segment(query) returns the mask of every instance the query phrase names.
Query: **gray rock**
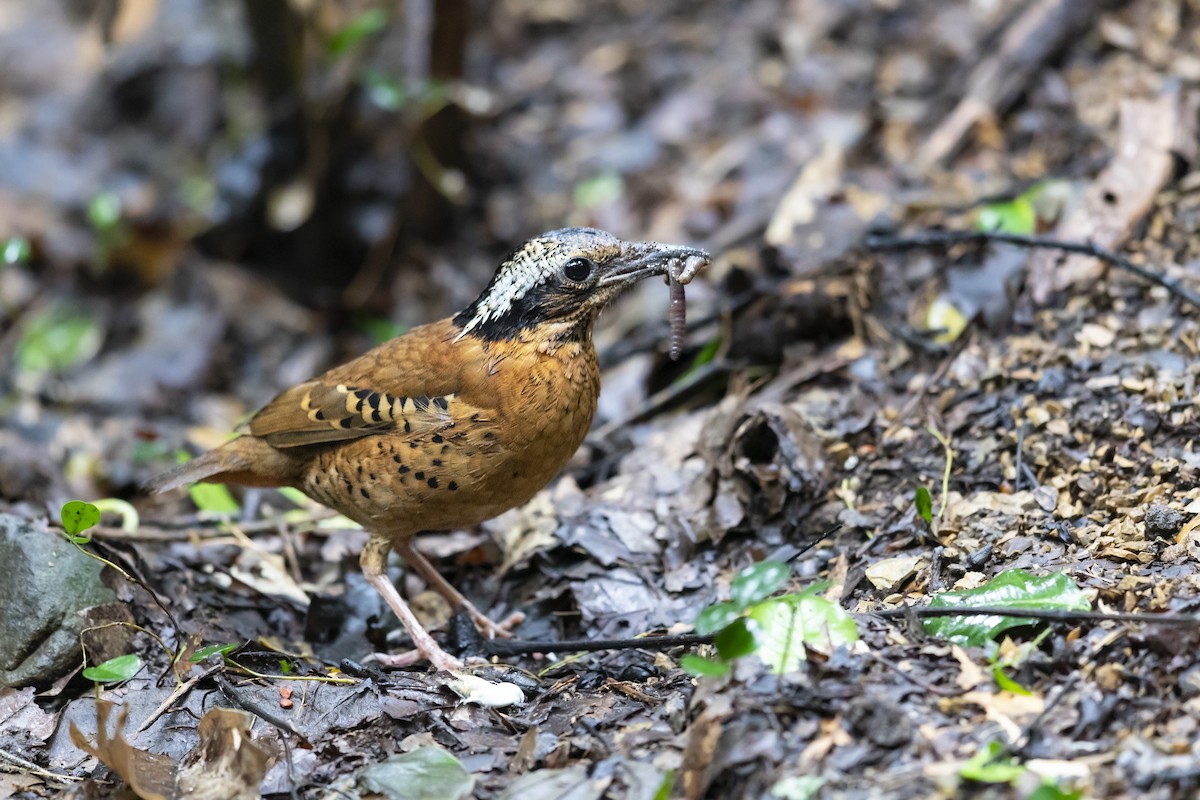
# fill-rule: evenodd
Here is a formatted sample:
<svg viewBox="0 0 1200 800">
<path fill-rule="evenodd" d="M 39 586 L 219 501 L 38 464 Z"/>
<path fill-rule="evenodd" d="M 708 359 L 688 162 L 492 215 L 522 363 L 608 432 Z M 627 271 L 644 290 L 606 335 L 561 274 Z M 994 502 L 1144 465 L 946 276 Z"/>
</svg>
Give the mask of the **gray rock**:
<svg viewBox="0 0 1200 800">
<path fill-rule="evenodd" d="M 0 686 L 48 685 L 81 662 L 80 634 L 89 621 L 85 613 L 88 609 L 115 603 L 117 595 L 102 583 L 100 576 L 102 565 L 78 551 L 59 533 L 20 517 L 0 513 L 0 678 Z"/>
<path fill-rule="evenodd" d="M 1145 510 L 1145 522 L 1146 532 L 1151 536 L 1158 539 L 1171 539 L 1181 530 L 1184 520 L 1183 512 L 1162 504 L 1152 504 Z"/>
</svg>

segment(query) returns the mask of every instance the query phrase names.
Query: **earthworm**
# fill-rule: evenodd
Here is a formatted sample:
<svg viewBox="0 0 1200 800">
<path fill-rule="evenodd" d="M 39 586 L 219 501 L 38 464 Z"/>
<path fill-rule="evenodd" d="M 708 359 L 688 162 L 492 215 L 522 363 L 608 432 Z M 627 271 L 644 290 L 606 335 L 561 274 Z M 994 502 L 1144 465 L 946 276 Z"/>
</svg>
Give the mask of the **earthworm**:
<svg viewBox="0 0 1200 800">
<path fill-rule="evenodd" d="M 677 361 L 681 355 L 686 326 L 686 305 L 684 285 L 678 281 L 679 271 L 674 263 L 668 271 L 668 277 L 670 296 L 669 312 L 670 332 L 670 358 Z"/>
</svg>

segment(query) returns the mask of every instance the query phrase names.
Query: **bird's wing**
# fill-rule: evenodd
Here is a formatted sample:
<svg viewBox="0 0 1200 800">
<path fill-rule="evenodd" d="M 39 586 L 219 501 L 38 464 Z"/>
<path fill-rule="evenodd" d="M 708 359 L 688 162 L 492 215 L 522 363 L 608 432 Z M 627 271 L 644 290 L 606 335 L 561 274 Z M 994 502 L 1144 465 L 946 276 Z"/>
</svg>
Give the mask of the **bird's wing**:
<svg viewBox="0 0 1200 800">
<path fill-rule="evenodd" d="M 368 385 L 344 384 L 328 385 L 318 380 L 295 387 L 281 394 L 254 416 L 250 423 L 250 432 L 273 446 L 283 448 L 342 441 L 389 430 L 402 431 L 416 436 L 445 430 L 453 421 L 449 407 L 456 399 L 453 393 L 441 395 L 397 395 L 377 390 Z"/>
<path fill-rule="evenodd" d="M 447 362 L 447 337 L 437 324 L 414 330 L 316 378 L 281 393 L 254 416 L 249 423 L 250 433 L 275 447 L 286 448 L 344 441 L 387 431 L 403 432 L 416 437 L 437 433 L 451 426 L 456 418 L 478 418 L 479 411 L 456 396 L 460 389 L 458 373 Z"/>
</svg>

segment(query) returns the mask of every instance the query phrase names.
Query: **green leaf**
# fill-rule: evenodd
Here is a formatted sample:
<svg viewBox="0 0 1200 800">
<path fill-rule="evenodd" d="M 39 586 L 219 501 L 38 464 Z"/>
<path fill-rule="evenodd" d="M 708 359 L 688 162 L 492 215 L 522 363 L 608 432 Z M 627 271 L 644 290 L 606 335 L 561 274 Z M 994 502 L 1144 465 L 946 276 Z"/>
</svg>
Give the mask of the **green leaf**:
<svg viewBox="0 0 1200 800">
<path fill-rule="evenodd" d="M 933 339 L 936 343 L 944 345 L 952 343 L 957 340 L 970 322 L 969 317 L 955 303 L 955 299 L 946 293 L 942 293 L 931 302 L 926 310 L 925 321 L 925 329 L 930 332 L 936 332 Z"/>
<path fill-rule="evenodd" d="M 721 337 L 717 336 L 704 345 L 694 358 L 690 372 L 711 363 L 715 358 L 720 348 L 722 341 Z"/>
<path fill-rule="evenodd" d="M 165 443 L 158 441 L 137 440 L 133 444 L 130 457 L 135 464 L 143 465 L 163 459 L 170 453 L 170 449 Z"/>
<path fill-rule="evenodd" d="M 100 520 L 100 511 L 94 504 L 76 500 L 63 505 L 60 512 L 60 517 L 65 531 L 74 542 L 78 538 L 82 538 L 84 542 L 89 541 L 89 537 L 80 537 L 82 533 L 98 524 Z"/>
<path fill-rule="evenodd" d="M 727 674 L 730 668 L 729 663 L 714 660 L 691 654 L 686 654 L 680 660 L 680 667 L 690 675 L 704 677 L 721 677 Z"/>
<path fill-rule="evenodd" d="M 998 687 L 1003 690 L 1016 694 L 1026 696 L 1032 696 L 1032 692 L 1007 675 L 1003 668 L 1000 664 L 994 664 L 992 670 L 994 679 Z"/>
<path fill-rule="evenodd" d="M 23 237 L 16 236 L 0 241 L 0 263 L 10 265 L 29 262 L 32 254 L 31 247 L 29 240 Z"/>
<path fill-rule="evenodd" d="M 778 674 L 798 670 L 806 657 L 805 646 L 825 652 L 859 640 L 856 623 L 840 606 L 824 598 L 803 594 L 794 594 L 763 602 L 749 609 L 748 615 L 758 623 L 757 639 L 759 646 L 756 654 Z"/>
<path fill-rule="evenodd" d="M 818 596 L 822 594 L 832 586 L 832 580 L 825 579 L 813 582 L 797 592 L 792 593 L 788 595 L 789 597 Z"/>
<path fill-rule="evenodd" d="M 137 531 L 140 525 L 140 517 L 135 507 L 127 501 L 117 498 L 103 498 L 96 501 L 94 506 L 99 513 L 115 513 L 121 515 L 121 529 L 127 533 L 133 533 Z"/>
<path fill-rule="evenodd" d="M 56 371 L 65 371 L 90 359 L 98 352 L 102 342 L 102 336 L 98 325 L 89 317 L 64 307 L 50 307 L 30 317 L 23 323 L 21 337 L 16 346 L 16 362 L 23 371 L 37 373 Z"/>
<path fill-rule="evenodd" d="M 1009 757 L 1004 747 L 1000 742 L 993 740 L 988 743 L 985 748 L 963 764 L 959 771 L 960 778 L 977 782 L 993 784 L 1004 783 L 1011 783 L 1019 778 L 1027 770 L 1024 766 L 1014 763 Z"/>
<path fill-rule="evenodd" d="M 1081 790 L 1069 790 L 1061 788 L 1053 779 L 1047 778 L 1034 791 L 1029 794 L 1027 800 L 1081 800 L 1083 794 Z"/>
<path fill-rule="evenodd" d="M 768 796 L 782 800 L 810 800 L 816 797 L 820 789 L 826 782 L 825 778 L 814 775 L 795 775 L 780 780 L 773 785 Z"/>
<path fill-rule="evenodd" d="M 287 499 L 301 509 L 313 506 L 313 501 L 297 489 L 290 487 L 281 487 L 276 490 Z"/>
<path fill-rule="evenodd" d="M 1033 234 L 1036 230 L 1037 217 L 1034 205 L 1028 194 L 1024 194 L 1010 201 L 987 205 L 980 209 L 978 216 L 978 228 L 985 232 L 999 232 L 1023 235 Z"/>
<path fill-rule="evenodd" d="M 916 489 L 914 500 L 914 505 L 919 516 L 928 524 L 932 524 L 933 520 L 932 503 L 932 498 L 928 488 L 921 486 Z"/>
<path fill-rule="evenodd" d="M 671 795 L 675 782 L 675 770 L 667 770 L 664 774 L 661 782 L 652 800 L 671 800 Z"/>
<path fill-rule="evenodd" d="M 328 55 L 332 57 L 342 56 L 359 45 L 367 38 L 383 29 L 387 25 L 388 19 L 386 12 L 382 9 L 369 9 L 359 14 L 338 30 L 330 38 L 326 47 Z"/>
<path fill-rule="evenodd" d="M 621 175 L 615 172 L 605 172 L 577 184 L 574 189 L 574 203 L 577 208 L 588 209 L 610 204 L 620 199 L 624 189 L 624 181 Z"/>
<path fill-rule="evenodd" d="M 732 602 L 739 607 L 743 608 L 766 599 L 785 585 L 790 575 L 790 568 L 787 563 L 778 561 L 763 561 L 742 570 L 733 580 L 731 586 Z"/>
<path fill-rule="evenodd" d="M 702 369 L 716 358 L 722 343 L 722 337 L 718 336 L 705 344 L 697 354 L 690 366 L 672 382 L 677 385 L 688 381 Z"/>
<path fill-rule="evenodd" d="M 359 773 L 358 782 L 363 789 L 383 795 L 390 800 L 463 800 L 471 796 L 475 780 L 452 754 L 439 747 L 427 746 L 388 759 L 378 764 L 368 766 Z"/>
<path fill-rule="evenodd" d="M 370 101 L 378 107 L 388 111 L 397 111 L 404 107 L 408 101 L 408 93 L 400 82 L 376 70 L 367 70 L 363 76 L 363 83 Z"/>
<path fill-rule="evenodd" d="M 86 668 L 81 672 L 86 679 L 104 683 L 124 681 L 133 677 L 142 668 L 142 662 L 139 656 L 135 654 L 126 654 L 106 661 L 97 666 Z"/>
<path fill-rule="evenodd" d="M 189 663 L 201 663 L 207 661 L 210 656 L 219 653 L 224 657 L 238 648 L 239 643 L 235 642 L 233 643 L 219 644 L 207 646 L 199 649 L 194 652 L 189 659 Z"/>
<path fill-rule="evenodd" d="M 709 606 L 700 612 L 695 623 L 695 632 L 700 635 L 709 635 L 721 630 L 730 624 L 741 615 L 742 608 L 731 602 L 721 602 Z"/>
<path fill-rule="evenodd" d="M 399 336 L 406 331 L 407 327 L 389 319 L 368 314 L 360 314 L 355 316 L 355 323 L 357 328 L 371 337 L 375 344 L 379 344 Z"/>
<path fill-rule="evenodd" d="M 189 487 L 188 491 L 193 502 L 199 510 L 216 514 L 234 514 L 240 510 L 240 506 L 230 493 L 227 487 L 222 484 L 199 483 Z"/>
<path fill-rule="evenodd" d="M 105 191 L 94 195 L 88 203 L 86 214 L 88 220 L 96 231 L 103 233 L 112 231 L 120 223 L 122 210 L 120 200 L 114 193 Z"/>
<path fill-rule="evenodd" d="M 739 617 L 715 635 L 714 644 L 721 658 L 728 661 L 748 655 L 756 650 L 758 645 L 755 634 L 756 622 L 745 617 Z"/>
<path fill-rule="evenodd" d="M 1073 610 L 1089 610 L 1091 606 L 1086 596 L 1070 577 L 1061 573 L 1036 576 L 1023 569 L 1011 569 L 1003 572 L 982 586 L 968 590 L 945 592 L 934 597 L 930 607 L 977 606 L 992 606 L 1016 609 Z M 923 621 L 923 627 L 927 634 L 942 637 L 961 645 L 981 646 L 1011 628 L 1036 624 L 1035 621 L 1016 617 L 971 615 L 959 617 L 930 618 Z"/>
</svg>

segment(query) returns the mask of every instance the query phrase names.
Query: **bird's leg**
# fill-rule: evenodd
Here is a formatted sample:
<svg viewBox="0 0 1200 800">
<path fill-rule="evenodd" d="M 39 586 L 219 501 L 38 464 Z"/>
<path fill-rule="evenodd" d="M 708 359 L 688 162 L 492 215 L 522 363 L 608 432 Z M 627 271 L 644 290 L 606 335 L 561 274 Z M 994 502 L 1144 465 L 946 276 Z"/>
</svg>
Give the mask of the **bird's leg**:
<svg viewBox="0 0 1200 800">
<path fill-rule="evenodd" d="M 381 537 L 372 536 L 360 555 L 361 568 L 366 579 L 382 596 L 402 623 L 416 648 L 415 652 L 393 656 L 383 654 L 376 656 L 376 660 L 388 666 L 407 666 L 422 657 L 428 660 L 436 669 L 447 671 L 463 668 L 463 661 L 445 652 L 421 625 L 386 573 L 387 558 L 393 544 L 391 540 Z"/>
<path fill-rule="evenodd" d="M 426 558 L 414 547 L 409 539 L 399 539 L 394 544 L 395 549 L 408 564 L 436 591 L 446 599 L 454 610 L 465 612 L 482 635 L 488 638 L 512 638 L 511 629 L 525 620 L 525 615 L 521 612 L 514 612 L 500 622 L 494 622 L 480 611 L 448 582 Z"/>
</svg>

